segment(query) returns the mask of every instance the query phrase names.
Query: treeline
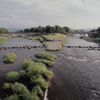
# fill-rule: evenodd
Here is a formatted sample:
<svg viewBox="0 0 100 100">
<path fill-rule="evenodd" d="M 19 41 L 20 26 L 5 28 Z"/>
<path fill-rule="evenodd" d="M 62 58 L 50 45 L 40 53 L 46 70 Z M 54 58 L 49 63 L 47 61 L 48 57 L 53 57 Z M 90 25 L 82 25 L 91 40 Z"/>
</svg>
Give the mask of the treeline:
<svg viewBox="0 0 100 100">
<path fill-rule="evenodd" d="M 91 35 L 89 36 L 96 37 L 100 37 L 100 27 L 96 28 L 98 29 L 92 29 L 91 32 L 95 32 L 97 33 Z"/>
<path fill-rule="evenodd" d="M 8 33 L 9 31 L 8 30 L 4 28 L 0 28 L 0 33 Z"/>
<path fill-rule="evenodd" d="M 69 27 L 65 26 L 66 27 L 61 27 L 57 25 L 53 26 L 47 25 L 49 26 L 44 27 L 38 26 L 40 27 L 31 27 L 33 28 L 29 29 L 30 28 L 24 29 L 24 32 L 35 32 L 48 33 L 63 33 L 63 34 L 70 31 L 71 29 Z"/>
</svg>

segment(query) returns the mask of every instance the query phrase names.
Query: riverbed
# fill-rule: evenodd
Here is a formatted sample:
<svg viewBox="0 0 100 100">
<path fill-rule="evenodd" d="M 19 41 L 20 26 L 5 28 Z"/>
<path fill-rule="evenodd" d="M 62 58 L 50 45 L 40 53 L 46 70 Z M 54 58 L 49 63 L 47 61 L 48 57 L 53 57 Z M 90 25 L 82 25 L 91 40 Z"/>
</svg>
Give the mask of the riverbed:
<svg viewBox="0 0 100 100">
<path fill-rule="evenodd" d="M 55 64 L 52 68 L 53 74 L 54 72 L 54 76 L 51 80 L 51 85 L 49 88 L 48 94 L 47 98 L 50 100 L 100 100 L 100 77 L 99 79 L 100 73 L 100 51 L 96 50 L 92 50 L 90 51 L 86 48 L 68 48 L 64 47 L 61 51 L 49 51 L 47 52 L 53 53 L 57 55 L 57 59 Z M 4 50 L 0 50 L 0 98 L 5 98 L 6 94 L 6 93 L 2 88 L 4 81 L 5 74 L 11 71 L 17 71 L 19 72 L 22 68 L 22 63 L 24 59 L 31 59 L 32 61 L 36 61 L 36 59 L 34 56 L 36 53 L 44 51 L 46 53 L 45 48 L 35 48 L 29 49 L 25 48 L 21 48 L 17 49 L 12 49 Z M 25 38 L 19 37 L 15 38 L 13 38 L 5 42 L 0 46 L 2 47 L 23 46 L 27 45 L 32 46 L 39 46 L 43 45 L 37 40 L 29 40 Z M 65 45 L 68 46 L 98 46 L 98 44 L 92 42 L 88 42 L 84 40 L 79 39 L 79 37 L 80 36 L 76 35 L 72 37 L 68 37 Z M 15 53 L 17 56 L 18 57 L 15 63 L 14 64 L 4 65 L 2 63 L 3 58 L 6 53 Z"/>
</svg>

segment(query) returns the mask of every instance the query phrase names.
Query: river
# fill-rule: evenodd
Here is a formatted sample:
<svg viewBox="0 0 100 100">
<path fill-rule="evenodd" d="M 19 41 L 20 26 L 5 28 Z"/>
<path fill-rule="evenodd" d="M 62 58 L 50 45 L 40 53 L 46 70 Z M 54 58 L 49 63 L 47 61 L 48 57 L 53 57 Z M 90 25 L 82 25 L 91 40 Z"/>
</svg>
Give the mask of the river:
<svg viewBox="0 0 100 100">
<path fill-rule="evenodd" d="M 51 51 L 51 53 L 57 54 L 57 59 L 55 64 L 52 68 L 53 74 L 54 72 L 54 76 L 51 80 L 51 85 L 50 85 L 47 98 L 50 100 L 100 100 L 100 58 L 100 51 L 96 50 L 92 50 L 90 51 L 86 48 L 68 48 L 64 47 L 61 51 L 55 51 L 57 52 Z M 5 95 L 5 91 L 2 88 L 4 82 L 4 78 L 7 72 L 12 71 L 19 71 L 21 70 L 22 62 L 25 59 L 30 59 L 34 61 L 36 61 L 36 57 L 35 59 L 34 55 L 39 52 L 45 51 L 45 48 L 33 48 L 29 50 L 30 49 L 25 48 L 25 49 L 20 48 L 18 49 L 12 49 L 4 50 L 0 50 L 0 98 L 4 98 L 6 94 Z M 39 41 L 35 40 L 29 40 L 21 37 L 17 38 L 13 38 L 5 42 L 1 45 L 1 47 L 18 46 L 23 46 L 27 45 L 34 46 L 40 46 L 42 45 Z M 92 42 L 88 42 L 84 40 L 79 39 L 79 37 L 80 36 L 76 35 L 72 37 L 68 37 L 65 45 L 68 46 L 98 46 L 98 44 Z M 11 68 L 11 64 L 7 65 L 2 65 L 2 61 L 5 54 L 10 52 L 16 54 L 18 58 L 14 64 L 13 63 Z"/>
</svg>

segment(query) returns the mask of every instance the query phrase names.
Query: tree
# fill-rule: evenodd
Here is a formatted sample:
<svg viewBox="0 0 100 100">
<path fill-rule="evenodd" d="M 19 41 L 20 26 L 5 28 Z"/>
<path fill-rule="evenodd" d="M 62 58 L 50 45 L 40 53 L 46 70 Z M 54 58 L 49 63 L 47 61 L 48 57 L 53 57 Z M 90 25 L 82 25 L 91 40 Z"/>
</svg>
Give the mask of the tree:
<svg viewBox="0 0 100 100">
<path fill-rule="evenodd" d="M 100 33 L 100 27 L 98 27 L 97 30 L 98 33 Z"/>
<path fill-rule="evenodd" d="M 89 32 L 96 32 L 96 29 L 93 29 Z"/>
<path fill-rule="evenodd" d="M 70 30 L 70 28 L 66 26 L 62 27 L 67 31 L 65 32 L 69 32 Z"/>
<path fill-rule="evenodd" d="M 28 29 L 24 29 L 24 32 L 30 32 L 30 29 L 26 28 Z"/>
</svg>

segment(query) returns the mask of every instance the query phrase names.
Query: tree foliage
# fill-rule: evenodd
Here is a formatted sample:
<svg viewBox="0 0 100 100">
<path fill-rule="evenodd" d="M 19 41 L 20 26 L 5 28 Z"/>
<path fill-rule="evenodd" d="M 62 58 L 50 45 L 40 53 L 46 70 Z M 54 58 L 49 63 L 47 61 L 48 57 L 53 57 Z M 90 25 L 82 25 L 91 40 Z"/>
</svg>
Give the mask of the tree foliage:
<svg viewBox="0 0 100 100">
<path fill-rule="evenodd" d="M 65 27 L 61 27 L 57 25 L 53 26 L 48 25 L 45 27 L 40 27 L 42 26 L 37 27 L 33 27 L 30 29 L 26 28 L 28 29 L 24 29 L 24 32 L 35 32 L 48 33 L 63 33 L 63 34 L 70 31 L 70 28 L 66 26 Z"/>
<path fill-rule="evenodd" d="M 0 28 L 0 33 L 8 33 L 9 31 L 8 30 L 4 28 Z"/>
</svg>

